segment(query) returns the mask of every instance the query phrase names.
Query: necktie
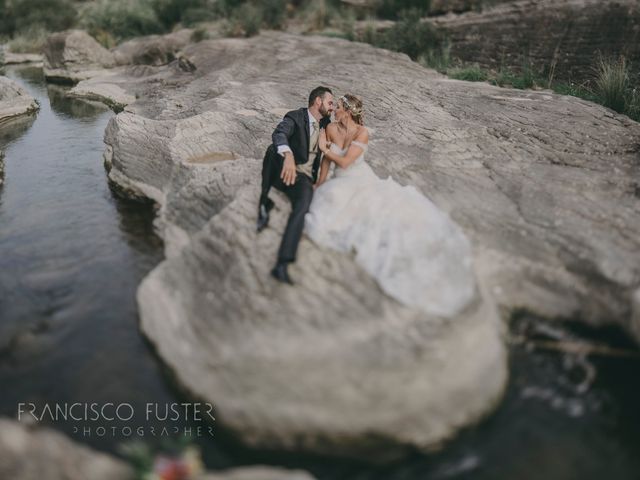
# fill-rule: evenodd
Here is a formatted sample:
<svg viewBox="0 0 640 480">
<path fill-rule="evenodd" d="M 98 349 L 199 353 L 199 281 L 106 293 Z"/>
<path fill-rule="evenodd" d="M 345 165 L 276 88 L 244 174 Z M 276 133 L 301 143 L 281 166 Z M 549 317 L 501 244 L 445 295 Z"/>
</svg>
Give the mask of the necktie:
<svg viewBox="0 0 640 480">
<path fill-rule="evenodd" d="M 312 123 L 312 132 L 311 134 L 309 148 L 310 146 L 310 152 L 314 152 L 317 148 L 318 141 L 319 137 L 319 128 L 318 122 L 314 120 Z"/>
</svg>

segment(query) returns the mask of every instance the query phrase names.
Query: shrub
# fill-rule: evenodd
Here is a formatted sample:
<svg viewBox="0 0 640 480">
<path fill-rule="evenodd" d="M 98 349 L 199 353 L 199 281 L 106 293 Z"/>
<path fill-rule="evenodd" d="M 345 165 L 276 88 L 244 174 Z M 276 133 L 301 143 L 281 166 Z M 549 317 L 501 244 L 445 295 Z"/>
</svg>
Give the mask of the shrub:
<svg viewBox="0 0 640 480">
<path fill-rule="evenodd" d="M 318 0 L 316 1 L 311 1 L 304 6 L 301 14 L 307 31 L 321 31 L 328 27 L 332 22 L 335 9 L 328 5 L 326 0 Z"/>
<path fill-rule="evenodd" d="M 175 24 L 180 23 L 185 25 L 197 23 L 199 21 L 206 21 L 218 18 L 221 14 L 221 8 L 218 1 L 213 0 L 151 0 L 151 5 L 158 19 L 162 24 L 166 30 L 170 30 Z"/>
<path fill-rule="evenodd" d="M 360 41 L 374 45 L 378 45 L 381 43 L 378 32 L 376 30 L 375 25 L 371 22 L 367 22 L 364 30 L 361 36 Z"/>
<path fill-rule="evenodd" d="M 628 116 L 636 121 L 640 121 L 640 90 L 634 88 L 630 93 L 627 103 L 627 112 Z"/>
<path fill-rule="evenodd" d="M 525 89 L 532 88 L 536 84 L 533 71 L 527 55 L 526 57 L 525 55 L 522 69 L 521 74 L 518 78 L 517 84 L 515 88 Z"/>
<path fill-rule="evenodd" d="M 263 0 L 259 2 L 262 9 L 262 20 L 265 27 L 273 29 L 280 29 L 284 27 L 287 9 L 287 0 Z"/>
<path fill-rule="evenodd" d="M 198 28 L 193 31 L 191 35 L 190 40 L 195 43 L 202 41 L 209 38 L 209 35 L 207 30 L 203 28 Z"/>
<path fill-rule="evenodd" d="M 77 16 L 77 12 L 70 0 L 14 0 L 12 1 L 0 0 L 0 33 L 12 35 L 16 32 L 27 32 L 32 29 L 36 29 L 52 31 L 63 30 L 67 29 L 74 25 Z"/>
<path fill-rule="evenodd" d="M 339 30 L 344 34 L 344 38 L 348 40 L 352 41 L 356 40 L 355 23 L 356 19 L 355 15 L 351 12 L 343 12 L 345 13 L 339 16 L 338 25 Z"/>
<path fill-rule="evenodd" d="M 0 0 L 0 35 L 5 36 L 13 32 L 15 23 L 13 17 L 9 13 L 9 11 L 6 0 Z"/>
<path fill-rule="evenodd" d="M 41 25 L 37 24 L 16 33 L 14 36 L 8 43 L 8 47 L 11 52 L 18 53 L 40 53 L 46 41 L 48 33 Z"/>
<path fill-rule="evenodd" d="M 240 7 L 242 4 L 246 3 L 246 0 L 219 0 L 216 4 L 216 6 L 222 16 L 230 17 L 236 9 Z"/>
<path fill-rule="evenodd" d="M 528 89 L 533 87 L 538 84 L 542 85 L 547 83 L 545 80 L 541 79 L 536 80 L 536 77 L 531 69 L 527 67 L 523 68 L 521 72 L 515 72 L 508 68 L 503 68 L 501 67 L 496 76 L 489 82 L 502 87 L 507 86 L 518 89 Z"/>
<path fill-rule="evenodd" d="M 429 24 L 421 22 L 419 16 L 415 11 L 406 11 L 402 14 L 402 18 L 392 27 L 384 32 L 376 38 L 376 44 L 381 47 L 405 53 L 415 60 L 421 55 L 426 54 L 441 43 L 439 36 L 433 28 Z"/>
<path fill-rule="evenodd" d="M 92 31 L 93 37 L 104 47 L 108 49 L 115 47 L 117 43 L 116 40 L 111 33 L 104 30 L 98 29 L 99 30 Z"/>
<path fill-rule="evenodd" d="M 242 36 L 249 37 L 258 34 L 263 21 L 262 10 L 251 3 L 244 3 L 234 10 L 226 29 L 226 34 L 230 36 Z"/>
<path fill-rule="evenodd" d="M 432 68 L 442 73 L 446 73 L 449 68 L 451 63 L 450 50 L 450 42 L 444 41 L 438 46 L 430 48 L 424 53 L 419 56 L 417 62 L 426 67 Z"/>
<path fill-rule="evenodd" d="M 160 33 L 164 30 L 163 25 L 158 18 L 150 0 L 98 0 L 86 6 L 82 14 L 82 25 L 93 34 L 99 31 L 105 31 L 120 39 L 141 35 Z"/>
<path fill-rule="evenodd" d="M 625 59 L 622 55 L 618 60 L 612 58 L 606 59 L 600 55 L 594 68 L 595 74 L 595 93 L 599 98 L 602 104 L 616 111 L 621 113 L 625 111 L 629 87 L 629 70 Z"/>
<path fill-rule="evenodd" d="M 377 4 L 376 13 L 383 18 L 392 19 L 398 19 L 403 16 L 403 12 L 410 11 L 418 18 L 427 14 L 430 6 L 430 0 L 378 0 Z"/>
<path fill-rule="evenodd" d="M 182 25 L 189 27 L 196 25 L 201 22 L 211 21 L 220 18 L 221 14 L 217 9 L 213 8 L 191 8 L 182 13 L 181 20 Z"/>
</svg>

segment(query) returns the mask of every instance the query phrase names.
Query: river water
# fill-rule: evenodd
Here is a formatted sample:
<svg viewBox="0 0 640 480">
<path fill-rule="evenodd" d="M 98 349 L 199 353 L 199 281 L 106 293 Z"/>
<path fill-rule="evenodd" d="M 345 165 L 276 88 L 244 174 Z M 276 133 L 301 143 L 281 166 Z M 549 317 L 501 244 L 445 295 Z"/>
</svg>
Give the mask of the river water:
<svg viewBox="0 0 640 480">
<path fill-rule="evenodd" d="M 135 291 L 143 276 L 162 260 L 162 242 L 153 231 L 154 205 L 121 198 L 109 184 L 102 163 L 104 129 L 113 113 L 101 105 L 67 99 L 62 88 L 46 85 L 38 68 L 5 69 L 4 74 L 20 82 L 42 105 L 37 115 L 0 129 L 0 149 L 5 151 L 5 183 L 0 192 L 0 415 L 16 418 L 20 402 L 39 405 L 68 402 L 129 404 L 138 413 L 148 404 L 162 405 L 186 402 L 138 330 Z M 351 479 L 598 480 L 635 480 L 640 478 L 640 362 L 637 348 L 616 330 L 592 330 L 569 324 L 563 326 L 524 316 L 512 321 L 511 332 L 529 339 L 524 345 L 513 345 L 510 350 L 511 379 L 504 402 L 492 416 L 460 433 L 441 453 L 430 455 L 416 454 L 396 463 L 378 467 L 350 461 L 285 455 L 245 450 L 223 434 L 196 434 L 196 427 L 208 428 L 205 422 L 181 421 L 174 424 L 177 431 L 189 431 L 191 440 L 201 446 L 208 467 L 214 469 L 261 462 L 307 469 L 323 480 Z M 164 438 L 148 431 L 155 426 L 159 431 L 167 422 L 150 420 L 139 423 L 145 427 L 144 436 L 127 435 L 121 429 L 101 435 L 95 424 L 77 432 L 72 422 L 44 421 L 79 442 L 116 453 L 120 444 L 136 438 L 155 444 Z M 577 354 L 550 347 L 545 341 L 605 341 L 616 349 L 632 352 L 630 356 Z"/>
</svg>

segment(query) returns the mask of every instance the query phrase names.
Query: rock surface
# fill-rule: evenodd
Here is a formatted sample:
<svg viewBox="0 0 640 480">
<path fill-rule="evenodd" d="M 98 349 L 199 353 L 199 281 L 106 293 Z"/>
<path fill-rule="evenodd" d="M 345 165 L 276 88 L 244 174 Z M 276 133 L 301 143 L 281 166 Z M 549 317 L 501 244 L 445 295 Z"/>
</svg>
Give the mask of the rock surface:
<svg viewBox="0 0 640 480">
<path fill-rule="evenodd" d="M 15 480 L 133 480 L 136 476 L 132 467 L 123 461 L 108 454 L 102 453 L 75 442 L 64 435 L 52 429 L 0 417 L 0 478 Z M 222 471 L 206 472 L 198 476 L 196 480 L 315 480 L 312 475 L 304 471 L 257 465 L 240 467 Z"/>
<path fill-rule="evenodd" d="M 548 91 L 522 91 L 449 79 L 411 62 L 406 56 L 336 39 L 267 33 L 249 40 L 230 39 L 207 41 L 184 48 L 184 53 L 198 68 L 193 74 L 169 67 L 116 75 L 110 80 L 139 98 L 111 121 L 105 135 L 110 178 L 131 193 L 155 199 L 161 207 L 157 223 L 166 243 L 167 259 L 146 278 L 138 292 L 142 328 L 187 390 L 216 404 L 219 420 L 247 443 L 272 448 L 301 449 L 385 459 L 412 448 L 432 449 L 463 426 L 476 421 L 497 405 L 506 380 L 505 350 L 489 292 L 493 293 L 505 316 L 521 307 L 547 317 L 577 318 L 595 325 L 613 323 L 638 334 L 637 293 L 640 282 L 640 214 L 639 189 L 640 125 L 601 106 Z M 254 231 L 260 161 L 273 128 L 286 110 L 303 104 L 308 91 L 323 82 L 338 92 L 353 91 L 363 97 L 372 140 L 367 158 L 377 173 L 417 187 L 461 225 L 475 246 L 479 294 L 462 317 L 453 319 L 427 318 L 387 298 L 349 256 L 322 250 L 304 238 L 292 275 L 299 282 L 294 289 L 276 284 L 268 277 L 289 207 L 279 195 L 271 227 L 257 236 Z"/>
<path fill-rule="evenodd" d="M 105 73 L 105 69 L 112 67 L 116 64 L 113 54 L 102 46 L 86 32 L 81 30 L 68 30 L 68 31 L 53 33 L 48 37 L 43 50 L 44 58 L 44 77 L 49 81 L 67 83 L 73 83 Z"/>
<path fill-rule="evenodd" d="M 7 51 L 4 54 L 4 62 L 0 57 L 0 65 L 4 63 L 4 65 L 11 65 L 28 63 L 33 64 L 37 66 L 41 65 L 43 61 L 43 57 L 41 54 L 23 53 L 15 53 Z"/>
<path fill-rule="evenodd" d="M 166 35 L 153 35 L 137 38 L 124 42 L 113 49 L 114 58 L 118 65 L 128 65 L 132 64 L 151 65 L 158 66 L 167 64 L 174 60 L 180 50 L 190 43 L 193 29 L 183 29 Z"/>
<path fill-rule="evenodd" d="M 198 480 L 314 480 L 315 477 L 306 472 L 298 470 L 287 470 L 278 468 L 263 466 L 256 466 L 252 467 L 247 467 L 237 468 L 222 472 L 209 473 L 198 478 Z"/>
<path fill-rule="evenodd" d="M 500 335 L 502 327 L 492 300 L 480 291 L 462 314 L 456 319 L 429 318 L 384 296 L 373 280 L 357 266 L 352 256 L 323 250 L 305 240 L 294 273 L 302 283 L 294 290 L 272 283 L 268 274 L 289 208 L 280 198 L 271 229 L 257 237 L 254 222 L 261 157 L 272 130 L 286 108 L 297 105 L 305 96 L 254 74 L 276 67 L 308 92 L 322 73 L 320 65 L 298 62 L 316 48 L 329 53 L 348 48 L 368 63 L 416 68 L 404 56 L 367 47 L 325 39 L 302 40 L 297 36 L 268 34 L 250 41 L 229 39 L 192 45 L 183 52 L 198 67 L 194 75 L 167 70 L 162 82 L 176 87 L 148 92 L 111 121 L 105 135 L 110 178 L 133 193 L 153 198 L 163 206 L 159 220 L 169 260 L 148 277 L 138 293 L 143 329 L 186 388 L 198 397 L 211 399 L 216 406 L 218 420 L 248 444 L 270 448 L 303 449 L 327 453 L 389 459 L 414 448 L 431 448 L 494 408 L 506 384 L 506 356 Z M 293 62 L 268 60 L 268 51 L 286 51 L 297 57 Z M 470 353 L 453 361 L 450 356 L 456 350 Z M 154 74 L 149 84 L 159 84 L 159 74 Z"/>
<path fill-rule="evenodd" d="M 63 435 L 47 428 L 31 427 L 16 421 L 0 418 L 0 478 L 15 480 L 126 480 L 134 478 L 134 474 L 130 467 L 111 456 L 96 452 L 86 447 L 75 443 Z"/>
<path fill-rule="evenodd" d="M 22 87 L 12 80 L 4 76 L 0 76 L 0 127 L 10 121 L 27 114 L 31 114 L 39 109 L 39 106 L 35 99 L 28 94 Z"/>
<path fill-rule="evenodd" d="M 427 19 L 447 34 L 451 47 L 450 56 L 489 68 L 499 68 L 501 63 L 520 71 L 526 55 L 534 70 L 548 77 L 553 69 L 553 78 L 567 80 L 583 80 L 592 77 L 595 64 L 595 52 L 600 51 L 606 55 L 624 55 L 639 74 L 640 52 L 640 4 L 634 0 L 517 0 L 500 2 L 477 11 L 471 11 L 458 15 L 449 15 Z"/>
</svg>

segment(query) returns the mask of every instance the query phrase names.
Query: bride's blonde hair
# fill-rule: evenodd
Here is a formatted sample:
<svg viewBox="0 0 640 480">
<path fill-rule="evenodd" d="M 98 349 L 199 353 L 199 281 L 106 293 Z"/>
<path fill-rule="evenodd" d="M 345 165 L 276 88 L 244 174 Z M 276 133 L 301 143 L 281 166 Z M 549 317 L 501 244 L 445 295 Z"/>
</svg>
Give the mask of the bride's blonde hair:
<svg viewBox="0 0 640 480">
<path fill-rule="evenodd" d="M 356 123 L 360 125 L 364 125 L 364 114 L 362 101 L 354 95 L 350 94 L 346 94 L 339 99 L 342 103 L 345 109 L 350 112 L 351 116 Z"/>
</svg>

